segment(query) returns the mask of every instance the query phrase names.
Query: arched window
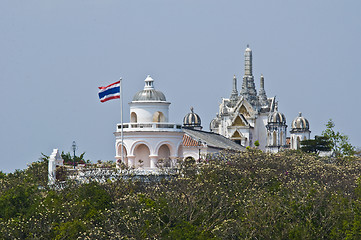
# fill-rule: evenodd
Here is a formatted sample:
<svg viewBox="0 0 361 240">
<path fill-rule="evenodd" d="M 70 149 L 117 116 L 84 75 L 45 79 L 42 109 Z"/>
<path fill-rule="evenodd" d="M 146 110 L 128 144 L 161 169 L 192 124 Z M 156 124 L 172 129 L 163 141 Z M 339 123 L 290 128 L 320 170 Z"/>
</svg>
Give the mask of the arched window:
<svg viewBox="0 0 361 240">
<path fill-rule="evenodd" d="M 168 146 L 164 144 L 164 145 L 161 146 L 158 151 L 158 156 L 159 160 L 162 160 L 163 162 L 163 166 L 165 167 L 169 167 L 171 166 L 170 157 L 170 150 Z"/>
<path fill-rule="evenodd" d="M 165 120 L 164 114 L 162 112 L 156 111 L 158 112 L 154 113 L 153 118 L 153 122 L 164 122 Z"/>
<path fill-rule="evenodd" d="M 298 135 L 297 140 L 297 148 L 295 149 L 300 149 L 300 137 Z"/>
<path fill-rule="evenodd" d="M 131 112 L 131 122 L 133 123 L 137 123 L 137 114 L 135 112 Z"/>
<path fill-rule="evenodd" d="M 150 156 L 150 151 L 147 145 L 143 144 L 141 144 L 137 146 L 134 151 L 135 159 L 135 163 L 134 163 L 136 167 L 150 167 L 150 159 L 149 154 Z"/>
<path fill-rule="evenodd" d="M 277 144 L 277 134 L 275 130 L 273 133 L 273 146 L 276 146 Z"/>
</svg>

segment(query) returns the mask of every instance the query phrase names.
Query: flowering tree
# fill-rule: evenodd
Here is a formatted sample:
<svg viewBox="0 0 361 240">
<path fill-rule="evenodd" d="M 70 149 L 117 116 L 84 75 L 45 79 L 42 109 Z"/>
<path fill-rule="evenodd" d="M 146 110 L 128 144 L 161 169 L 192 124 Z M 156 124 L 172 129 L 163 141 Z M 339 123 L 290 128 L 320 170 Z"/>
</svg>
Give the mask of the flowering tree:
<svg viewBox="0 0 361 240">
<path fill-rule="evenodd" d="M 38 171 L 34 171 L 34 167 L 8 174 L 0 174 L 0 239 L 361 239 L 361 162 L 359 158 L 346 158 L 340 157 L 331 162 L 314 154 L 291 150 L 274 154 L 266 153 L 252 148 L 243 152 L 221 152 L 220 154 L 207 156 L 207 160 L 199 163 L 192 161 L 181 162 L 175 174 L 161 177 L 157 176 L 121 176 L 103 183 L 91 182 L 87 184 L 77 184 L 70 182 L 64 187 L 55 189 L 40 187 Z"/>
</svg>

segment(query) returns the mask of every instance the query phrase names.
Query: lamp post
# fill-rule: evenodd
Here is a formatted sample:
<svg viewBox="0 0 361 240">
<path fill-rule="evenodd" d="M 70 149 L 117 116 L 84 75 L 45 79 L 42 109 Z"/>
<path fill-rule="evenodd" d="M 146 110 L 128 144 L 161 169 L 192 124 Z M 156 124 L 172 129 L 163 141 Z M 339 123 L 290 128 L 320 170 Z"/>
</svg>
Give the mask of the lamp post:
<svg viewBox="0 0 361 240">
<path fill-rule="evenodd" d="M 199 150 L 198 148 L 199 152 L 199 153 L 198 157 L 199 155 L 198 162 L 200 162 L 201 158 L 201 154 L 200 156 L 201 152 L 201 146 L 202 142 L 199 138 L 198 142 Z"/>
<path fill-rule="evenodd" d="M 73 166 L 75 169 L 75 152 L 77 148 L 76 143 L 74 140 L 72 144 L 73 154 Z"/>
</svg>

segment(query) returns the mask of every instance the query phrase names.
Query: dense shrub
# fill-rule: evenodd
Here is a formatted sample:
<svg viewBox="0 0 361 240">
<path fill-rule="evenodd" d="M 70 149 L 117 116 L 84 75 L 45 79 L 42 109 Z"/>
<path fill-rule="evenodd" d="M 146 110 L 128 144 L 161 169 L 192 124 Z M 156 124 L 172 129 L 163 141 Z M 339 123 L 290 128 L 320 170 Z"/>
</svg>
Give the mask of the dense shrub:
<svg viewBox="0 0 361 240">
<path fill-rule="evenodd" d="M 361 166 L 360 159 L 351 157 L 343 158 L 322 158 L 315 155 L 292 150 L 275 154 L 267 154 L 253 148 L 241 153 L 224 152 L 216 156 L 209 156 L 204 162 L 198 163 L 189 161 L 180 164 L 177 174 L 170 178 L 129 178 L 121 178 L 101 184 L 95 182 L 79 185 L 69 183 L 67 187 L 60 189 L 50 189 L 42 184 L 44 180 L 38 170 L 34 167 L 11 174 L 0 174 L 0 239 L 7 239 L 148 239 L 361 239 Z"/>
</svg>

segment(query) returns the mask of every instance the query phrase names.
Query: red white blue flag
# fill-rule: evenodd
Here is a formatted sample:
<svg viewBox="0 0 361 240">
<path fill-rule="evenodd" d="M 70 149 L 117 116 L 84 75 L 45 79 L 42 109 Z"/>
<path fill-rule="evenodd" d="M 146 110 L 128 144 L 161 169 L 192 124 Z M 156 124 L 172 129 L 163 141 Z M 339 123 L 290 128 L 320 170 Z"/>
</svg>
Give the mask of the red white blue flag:
<svg viewBox="0 0 361 240">
<path fill-rule="evenodd" d="M 120 81 L 115 82 L 105 87 L 99 87 L 99 89 L 100 89 L 98 94 L 99 96 L 99 98 L 102 103 L 113 99 L 119 99 L 120 97 Z"/>
</svg>

